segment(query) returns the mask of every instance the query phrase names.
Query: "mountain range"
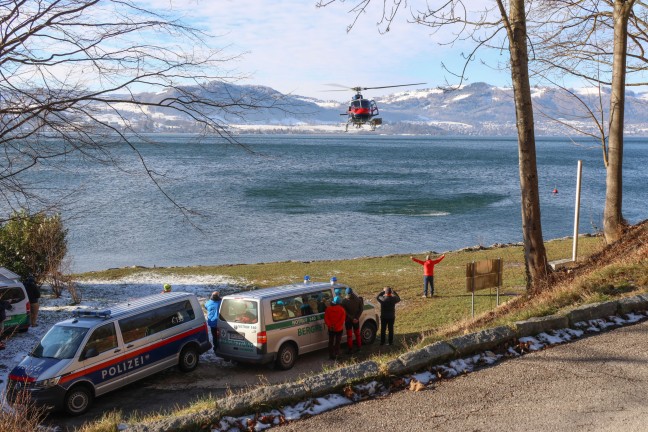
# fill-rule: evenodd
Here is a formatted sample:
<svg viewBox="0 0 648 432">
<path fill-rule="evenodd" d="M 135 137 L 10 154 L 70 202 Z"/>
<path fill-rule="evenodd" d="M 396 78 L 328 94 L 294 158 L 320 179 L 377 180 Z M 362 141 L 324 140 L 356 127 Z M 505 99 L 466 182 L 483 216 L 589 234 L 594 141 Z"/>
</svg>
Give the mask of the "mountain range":
<svg viewBox="0 0 648 432">
<path fill-rule="evenodd" d="M 384 124 L 373 133 L 390 134 L 461 135 L 510 136 L 517 134 L 512 88 L 494 86 L 479 82 L 451 90 L 432 88 L 403 91 L 375 98 Z M 291 94 L 283 94 L 269 87 L 256 85 L 236 85 L 213 81 L 200 90 L 201 96 L 216 99 L 223 98 L 261 107 L 251 110 L 234 108 L 216 111 L 211 115 L 219 121 L 229 125 L 236 131 L 251 133 L 344 133 L 345 116 L 347 104 Z M 565 90 L 549 87 L 532 87 L 536 134 L 542 136 L 579 136 L 582 131 L 596 132 L 596 125 L 584 107 L 589 106 L 598 118 L 608 119 L 609 89 L 587 88 Z M 124 108 L 119 114 L 103 120 L 116 123 L 126 120 L 137 130 L 143 132 L 196 132 L 197 126 L 193 120 L 168 109 L 130 110 Z M 628 91 L 626 95 L 625 120 L 625 134 L 630 135 L 648 135 L 648 94 Z M 160 93 L 135 95 L 140 99 L 149 101 L 160 100 L 172 96 L 169 91 Z M 603 117 L 594 107 L 603 106 Z M 368 128 L 363 128 L 361 133 L 369 133 Z M 372 98 L 368 90 L 364 97 Z M 355 132 L 356 128 L 349 128 L 349 132 Z M 354 94 L 349 90 L 350 97 Z"/>
</svg>

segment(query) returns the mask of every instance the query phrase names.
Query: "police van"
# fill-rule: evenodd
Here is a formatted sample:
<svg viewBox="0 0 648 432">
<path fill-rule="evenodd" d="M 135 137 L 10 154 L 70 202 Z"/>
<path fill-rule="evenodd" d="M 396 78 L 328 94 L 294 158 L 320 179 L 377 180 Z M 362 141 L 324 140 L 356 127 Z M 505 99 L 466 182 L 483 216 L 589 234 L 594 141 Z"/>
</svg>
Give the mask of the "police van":
<svg viewBox="0 0 648 432">
<path fill-rule="evenodd" d="M 218 344 L 216 354 L 225 359 L 248 363 L 268 364 L 274 361 L 277 368 L 284 370 L 292 368 L 298 355 L 328 347 L 328 331 L 324 322 L 324 311 L 338 291 L 344 297 L 347 286 L 336 282 L 313 283 L 307 280 L 302 284 L 294 284 L 243 292 L 224 296 L 221 303 L 218 322 Z M 369 303 L 365 302 L 360 322 L 362 345 L 368 345 L 374 342 L 379 321 L 377 310 Z M 346 341 L 346 331 L 342 340 Z"/>
<path fill-rule="evenodd" d="M 200 355 L 210 349 L 206 322 L 198 300 L 194 294 L 177 292 L 157 294 L 117 305 L 109 310 L 76 310 L 72 318 L 55 324 L 43 337 L 31 353 L 27 356 L 10 372 L 7 393 L 10 403 L 25 400 L 23 392 L 28 392 L 30 400 L 51 410 L 63 410 L 72 415 L 80 415 L 88 409 L 94 398 L 155 373 L 176 365 L 183 371 L 188 372 L 197 368 Z"/>
<path fill-rule="evenodd" d="M 30 305 L 25 287 L 20 281 L 20 276 L 3 267 L 0 267 L 0 300 L 6 301 L 11 305 L 11 309 L 6 310 L 6 319 L 4 323 L 4 332 L 11 332 L 17 330 L 22 332 L 27 331 L 30 325 Z"/>
</svg>

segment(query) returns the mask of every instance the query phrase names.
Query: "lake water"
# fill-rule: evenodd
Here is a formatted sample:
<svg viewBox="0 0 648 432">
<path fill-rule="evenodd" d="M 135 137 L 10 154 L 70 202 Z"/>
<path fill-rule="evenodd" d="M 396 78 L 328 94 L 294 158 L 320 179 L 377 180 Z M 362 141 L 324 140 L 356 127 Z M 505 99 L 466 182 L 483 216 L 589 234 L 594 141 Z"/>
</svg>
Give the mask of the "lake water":
<svg viewBox="0 0 648 432">
<path fill-rule="evenodd" d="M 101 166 L 88 161 L 73 160 L 63 169 L 43 165 L 29 177 L 52 189 L 51 194 L 74 191 L 62 210 L 69 230 L 69 244 L 75 272 L 134 265 L 155 266 L 269 262 L 287 260 L 314 260 L 451 250 L 478 244 L 487 245 L 521 241 L 517 140 L 498 138 L 398 137 L 367 135 L 322 136 L 264 135 L 239 137 L 251 151 L 220 142 L 199 142 L 187 135 L 156 136 L 160 144 L 140 146 L 149 167 L 165 175 L 160 186 L 181 205 L 198 212 L 188 220 L 150 183 L 130 149 L 115 149 L 120 166 Z M 595 232 L 601 229 L 605 188 L 605 175 L 600 148 L 594 143 L 542 138 L 537 143 L 543 231 L 545 240 L 572 235 L 577 161 L 583 159 L 583 173 L 580 232 Z M 624 166 L 624 216 L 633 223 L 646 218 L 648 190 L 644 168 L 648 165 L 648 139 L 627 139 Z"/>
</svg>

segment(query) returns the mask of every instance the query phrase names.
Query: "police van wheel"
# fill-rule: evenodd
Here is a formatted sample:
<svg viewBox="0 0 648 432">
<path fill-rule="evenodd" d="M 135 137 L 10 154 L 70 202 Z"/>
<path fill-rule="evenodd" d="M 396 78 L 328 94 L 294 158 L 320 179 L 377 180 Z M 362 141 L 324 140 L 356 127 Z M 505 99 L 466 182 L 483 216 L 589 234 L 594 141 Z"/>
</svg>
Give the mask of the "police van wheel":
<svg viewBox="0 0 648 432">
<path fill-rule="evenodd" d="M 372 322 L 365 322 L 361 329 L 361 337 L 363 345 L 369 345 L 373 343 L 376 339 L 377 329 L 376 325 Z"/>
<path fill-rule="evenodd" d="M 296 360 L 297 355 L 297 351 L 294 345 L 290 343 L 286 343 L 282 345 L 277 354 L 276 362 L 275 364 L 278 369 L 283 370 L 288 370 L 292 368 Z"/>
<path fill-rule="evenodd" d="M 73 388 L 66 393 L 64 404 L 64 408 L 67 413 L 74 416 L 80 415 L 86 412 L 92 403 L 93 398 L 92 391 L 85 386 L 81 385 Z"/>
<path fill-rule="evenodd" d="M 180 354 L 179 361 L 179 369 L 184 372 L 188 372 L 193 371 L 197 367 L 199 360 L 199 356 L 198 352 L 195 347 L 190 346 L 183 349 Z"/>
</svg>

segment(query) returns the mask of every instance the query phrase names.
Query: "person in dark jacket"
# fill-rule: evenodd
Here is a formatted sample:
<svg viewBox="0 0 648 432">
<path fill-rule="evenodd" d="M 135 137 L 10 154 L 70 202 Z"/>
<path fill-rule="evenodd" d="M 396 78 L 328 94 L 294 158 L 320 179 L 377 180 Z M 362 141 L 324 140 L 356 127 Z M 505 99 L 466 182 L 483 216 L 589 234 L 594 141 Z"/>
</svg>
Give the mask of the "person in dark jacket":
<svg viewBox="0 0 648 432">
<path fill-rule="evenodd" d="M 221 302 L 220 293 L 217 291 L 213 291 L 211 295 L 209 300 L 205 303 L 205 307 L 207 311 L 207 323 L 210 328 L 212 336 L 213 344 L 213 349 L 215 353 L 219 345 L 218 340 L 218 335 L 217 326 L 219 310 Z"/>
<path fill-rule="evenodd" d="M 332 304 L 325 309 L 324 318 L 325 323 L 328 328 L 329 340 L 329 359 L 336 360 L 340 352 L 340 345 L 345 323 L 346 313 L 344 309 L 341 305 L 341 299 L 338 295 L 333 298 Z"/>
<path fill-rule="evenodd" d="M 356 344 L 358 349 L 361 349 L 360 320 L 364 306 L 363 299 L 360 297 L 350 288 L 346 288 L 346 296 L 342 301 L 342 306 L 344 307 L 346 314 L 345 327 L 347 335 L 347 341 L 348 353 L 351 354 L 353 347 L 353 338 L 355 333 Z"/>
<path fill-rule="evenodd" d="M 388 336 L 387 345 L 393 345 L 393 331 L 395 319 L 395 305 L 400 302 L 400 296 L 390 287 L 386 287 L 382 292 L 378 294 L 377 299 L 381 306 L 381 340 L 380 345 L 384 345 L 385 343 L 386 330 L 388 330 Z"/>
<path fill-rule="evenodd" d="M 39 300 L 41 296 L 40 288 L 37 284 L 33 276 L 29 275 L 26 279 L 24 283 L 30 305 L 30 324 L 33 328 L 37 326 L 37 320 L 39 309 Z"/>
<path fill-rule="evenodd" d="M 4 326 L 4 322 L 6 318 L 6 310 L 12 310 L 13 307 L 10 302 L 6 301 L 7 300 L 0 299 L 0 350 L 5 349 L 5 345 L 3 340 Z"/>
</svg>

